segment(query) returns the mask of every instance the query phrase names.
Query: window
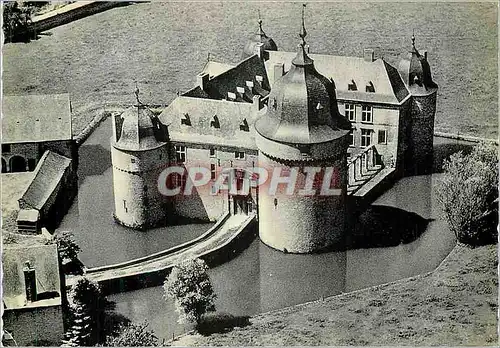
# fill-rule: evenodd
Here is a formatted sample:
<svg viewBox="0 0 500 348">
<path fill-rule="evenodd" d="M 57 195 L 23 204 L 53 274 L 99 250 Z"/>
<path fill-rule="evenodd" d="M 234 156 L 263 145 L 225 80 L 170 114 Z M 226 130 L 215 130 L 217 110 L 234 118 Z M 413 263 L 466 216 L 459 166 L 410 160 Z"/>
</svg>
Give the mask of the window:
<svg viewBox="0 0 500 348">
<path fill-rule="evenodd" d="M 127 203 L 126 205 L 126 200 L 123 200 L 123 207 L 126 213 L 128 212 Z"/>
<path fill-rule="evenodd" d="M 217 115 L 214 115 L 212 121 L 210 123 L 210 127 L 219 128 L 220 128 L 220 123 L 219 119 Z"/>
<path fill-rule="evenodd" d="M 215 164 L 211 164 L 211 180 L 215 180 L 216 178 L 216 166 Z"/>
<path fill-rule="evenodd" d="M 367 92 L 374 93 L 375 91 L 375 89 L 372 81 L 370 81 L 366 84 L 366 88 L 365 91 Z"/>
<path fill-rule="evenodd" d="M 348 84 L 348 90 L 351 91 L 357 91 L 357 87 L 355 81 L 353 80 L 350 81 L 352 82 Z"/>
<path fill-rule="evenodd" d="M 277 105 L 276 98 L 271 98 L 270 103 L 271 108 L 276 109 Z"/>
<path fill-rule="evenodd" d="M 354 131 L 355 130 L 351 130 L 351 132 L 349 134 L 349 146 L 355 146 Z"/>
<path fill-rule="evenodd" d="M 182 120 L 181 118 L 181 125 L 184 125 L 191 126 L 191 121 L 189 116 L 190 115 L 186 113 L 183 116 Z"/>
<path fill-rule="evenodd" d="M 244 159 L 245 157 L 245 153 L 243 152 L 235 151 L 235 158 L 238 159 Z"/>
<path fill-rule="evenodd" d="M 11 145 L 9 144 L 2 144 L 2 153 L 6 153 L 11 152 Z"/>
<path fill-rule="evenodd" d="M 263 81 L 263 77 L 259 75 L 255 75 L 257 76 L 255 77 L 257 82 L 262 83 Z"/>
<path fill-rule="evenodd" d="M 378 130 L 378 144 L 387 144 L 387 131 L 385 130 Z"/>
<path fill-rule="evenodd" d="M 184 163 L 186 160 L 186 147 L 184 146 L 182 146 L 178 145 L 180 146 L 175 146 L 176 150 L 176 157 L 177 163 Z"/>
<path fill-rule="evenodd" d="M 239 127 L 241 131 L 249 132 L 250 128 L 249 130 L 249 125 L 245 117 Z"/>
<path fill-rule="evenodd" d="M 132 164 L 136 163 L 136 159 L 135 158 L 131 158 L 131 163 L 134 163 Z"/>
<path fill-rule="evenodd" d="M 362 122 L 373 122 L 372 119 L 372 107 L 370 106 L 363 105 L 362 108 Z"/>
<path fill-rule="evenodd" d="M 173 173 L 172 175 L 171 173 L 172 183 L 172 187 L 173 189 L 181 187 L 179 188 L 183 189 L 185 187 L 186 181 L 186 174 Z"/>
<path fill-rule="evenodd" d="M 353 104 L 345 104 L 345 116 L 351 121 L 356 121 L 355 109 L 355 105 Z"/>
<path fill-rule="evenodd" d="M 361 129 L 361 146 L 363 147 L 367 147 L 371 145 L 371 135 L 372 131 L 368 129 Z"/>
<path fill-rule="evenodd" d="M 215 158 L 216 156 L 216 152 L 215 148 L 211 147 L 209 151 L 210 151 L 210 157 Z"/>
</svg>

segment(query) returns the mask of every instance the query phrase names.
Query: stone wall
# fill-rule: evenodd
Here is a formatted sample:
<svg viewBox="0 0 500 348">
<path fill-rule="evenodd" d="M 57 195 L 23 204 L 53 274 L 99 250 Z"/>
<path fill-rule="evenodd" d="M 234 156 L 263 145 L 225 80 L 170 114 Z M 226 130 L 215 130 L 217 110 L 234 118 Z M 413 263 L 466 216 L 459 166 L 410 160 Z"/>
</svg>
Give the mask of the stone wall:
<svg viewBox="0 0 500 348">
<path fill-rule="evenodd" d="M 56 306 L 52 306 L 28 308 L 24 308 L 5 310 L 3 316 L 3 325 L 13 336 L 19 346 L 39 346 L 43 345 L 56 346 L 60 346 L 64 333 L 62 308 L 60 304 Z"/>
<path fill-rule="evenodd" d="M 282 190 L 278 189 L 275 195 L 269 192 L 269 185 L 259 187 L 259 236 L 265 244 L 282 251 L 296 253 L 307 253 L 326 249 L 332 247 L 343 249 L 344 245 L 346 210 L 347 167 L 345 154 L 338 153 L 337 160 L 325 160 L 315 163 L 315 167 L 333 167 L 336 171 L 337 180 L 330 188 L 340 188 L 340 193 L 333 195 L 301 195 L 296 191 L 304 187 L 300 186 L 290 195 L 285 192 L 286 186 L 282 185 Z M 267 168 L 281 167 L 286 170 L 292 168 L 283 163 L 279 163 L 262 153 L 259 156 L 259 166 Z M 303 169 L 307 164 L 303 163 L 294 166 L 299 168 L 297 182 L 305 182 L 305 176 Z"/>
</svg>

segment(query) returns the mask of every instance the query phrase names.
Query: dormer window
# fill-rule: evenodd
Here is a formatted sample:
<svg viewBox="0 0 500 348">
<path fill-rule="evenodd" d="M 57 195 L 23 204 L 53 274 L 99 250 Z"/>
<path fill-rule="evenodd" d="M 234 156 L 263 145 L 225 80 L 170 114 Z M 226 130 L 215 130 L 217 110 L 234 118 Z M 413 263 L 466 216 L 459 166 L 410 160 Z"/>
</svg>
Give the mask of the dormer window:
<svg viewBox="0 0 500 348">
<path fill-rule="evenodd" d="M 348 90 L 351 91 L 357 91 L 357 87 L 355 82 L 356 81 L 352 80 L 351 81 L 348 85 Z"/>
<path fill-rule="evenodd" d="M 236 100 L 236 94 L 232 92 L 228 92 L 227 95 L 227 100 Z"/>
<path fill-rule="evenodd" d="M 220 123 L 217 115 L 214 115 L 211 122 L 210 123 L 210 127 L 216 128 L 220 128 Z"/>
<path fill-rule="evenodd" d="M 246 86 L 250 89 L 251 89 L 255 86 L 254 85 L 253 81 L 246 81 Z"/>
<path fill-rule="evenodd" d="M 316 107 L 316 108 L 318 111 L 323 109 L 324 108 L 322 104 L 321 106 L 321 104 L 319 101 Z"/>
<path fill-rule="evenodd" d="M 246 119 L 246 117 L 242 122 L 239 127 L 241 131 L 249 132 L 249 125 Z"/>
<path fill-rule="evenodd" d="M 375 92 L 375 89 L 372 81 L 369 81 L 366 85 L 366 92 L 373 93 Z"/>
<path fill-rule="evenodd" d="M 255 75 L 257 76 L 255 77 L 257 82 L 261 84 L 262 84 L 263 80 L 263 77 L 259 75 Z"/>
<path fill-rule="evenodd" d="M 237 92 L 241 94 L 244 94 L 245 93 L 245 89 L 242 87 L 237 87 Z"/>
<path fill-rule="evenodd" d="M 181 119 L 181 125 L 185 125 L 190 126 L 192 125 L 191 122 L 190 118 L 188 113 L 185 113 Z"/>
</svg>

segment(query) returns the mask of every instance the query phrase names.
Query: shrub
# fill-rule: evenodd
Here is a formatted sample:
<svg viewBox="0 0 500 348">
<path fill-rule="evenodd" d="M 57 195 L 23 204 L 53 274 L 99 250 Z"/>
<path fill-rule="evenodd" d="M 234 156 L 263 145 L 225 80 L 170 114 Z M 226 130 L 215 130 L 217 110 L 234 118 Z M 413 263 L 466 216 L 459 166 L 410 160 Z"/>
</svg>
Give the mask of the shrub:
<svg viewBox="0 0 500 348">
<path fill-rule="evenodd" d="M 5 37 L 5 42 L 28 41 L 32 34 L 31 31 L 31 11 L 29 8 L 20 6 L 16 1 L 10 1 L 3 3 L 3 29 Z"/>
<path fill-rule="evenodd" d="M 461 152 L 456 153 L 444 162 L 444 173 L 437 190 L 437 197 L 441 204 L 445 219 L 454 233 L 458 241 L 473 246 L 496 242 L 498 218 L 498 158 L 495 146 L 482 143 L 474 147 L 470 155 L 465 155 Z"/>
<path fill-rule="evenodd" d="M 124 325 L 119 328 L 118 333 L 114 336 L 108 337 L 106 340 L 105 346 L 116 347 L 120 347 L 129 346 L 134 347 L 143 346 L 141 347 L 150 346 L 160 346 L 158 339 L 152 330 L 148 330 L 148 322 L 144 322 L 140 324 L 135 324 L 131 323 Z"/>
<path fill-rule="evenodd" d="M 103 331 L 106 314 L 106 310 L 111 304 L 101 292 L 99 285 L 95 282 L 83 277 L 81 277 L 74 285 L 68 295 L 70 313 L 72 325 L 66 333 L 66 339 L 65 344 L 71 346 L 85 346 L 94 345 L 103 341 L 105 333 Z"/>
<path fill-rule="evenodd" d="M 173 267 L 172 271 L 164 283 L 164 289 L 166 298 L 174 299 L 176 310 L 179 314 L 179 323 L 193 322 L 198 323 L 203 315 L 207 312 L 215 310 L 214 301 L 216 297 L 208 275 L 208 267 L 205 262 L 199 259 L 193 259 L 184 261 Z"/>
</svg>

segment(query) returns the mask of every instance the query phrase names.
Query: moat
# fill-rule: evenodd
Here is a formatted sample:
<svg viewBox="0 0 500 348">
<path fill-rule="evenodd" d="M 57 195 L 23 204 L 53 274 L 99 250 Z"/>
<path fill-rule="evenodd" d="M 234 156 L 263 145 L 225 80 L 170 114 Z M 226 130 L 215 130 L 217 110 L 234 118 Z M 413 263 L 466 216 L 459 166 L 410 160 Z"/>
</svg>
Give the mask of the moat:
<svg viewBox="0 0 500 348">
<path fill-rule="evenodd" d="M 387 230 L 381 236 L 405 234 L 409 231 L 398 230 L 404 226 L 416 226 L 417 235 L 411 238 L 409 243 L 399 245 L 399 241 L 374 239 L 366 242 L 392 246 L 308 255 L 285 254 L 267 247 L 257 237 L 246 250 L 233 260 L 209 271 L 218 297 L 216 305 L 218 311 L 238 315 L 252 315 L 337 294 L 388 282 L 431 271 L 439 264 L 454 246 L 454 237 L 440 217 L 439 207 L 433 189 L 440 174 L 403 178 L 376 200 L 370 209 L 359 220 L 363 222 L 355 227 L 358 234 L 366 225 Z M 78 197 L 61 225 L 60 230 L 72 230 L 82 250 L 80 257 L 87 268 L 117 263 L 152 254 L 197 237 L 207 230 L 214 223 L 188 224 L 150 230 L 146 232 L 136 231 L 115 224 L 113 220 L 113 202 L 111 161 L 109 153 L 109 136 L 112 123 L 107 119 L 80 148 L 79 192 Z M 185 328 L 176 323 L 177 317 L 172 304 L 164 301 L 162 287 L 153 287 L 140 290 L 111 295 L 110 299 L 116 302 L 116 312 L 136 322 L 147 320 L 159 337 L 166 338 L 182 333 Z M 460 149 L 465 144 L 441 138 L 434 138 L 436 163 L 451 152 Z"/>
</svg>

